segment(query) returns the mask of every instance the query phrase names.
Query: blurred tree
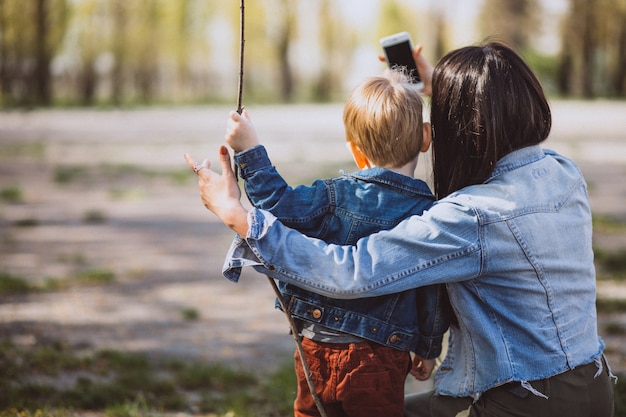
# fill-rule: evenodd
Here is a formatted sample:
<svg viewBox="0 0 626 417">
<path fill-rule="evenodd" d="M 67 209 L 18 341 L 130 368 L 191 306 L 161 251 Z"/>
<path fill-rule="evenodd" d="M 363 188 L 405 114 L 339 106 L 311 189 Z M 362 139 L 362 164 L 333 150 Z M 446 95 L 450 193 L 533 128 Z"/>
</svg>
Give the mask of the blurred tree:
<svg viewBox="0 0 626 417">
<path fill-rule="evenodd" d="M 401 4 L 396 0 L 382 0 L 380 17 L 378 24 L 378 36 L 379 38 L 403 31 L 408 31 L 414 38 L 418 32 L 418 19 L 413 9 Z"/>
<path fill-rule="evenodd" d="M 5 104 L 32 105 L 48 105 L 52 98 L 52 88 L 50 68 L 52 59 L 61 47 L 68 19 L 68 6 L 65 0 L 38 0 L 32 1 L 0 0 L 0 93 Z"/>
<path fill-rule="evenodd" d="M 541 12 L 541 8 L 538 0 L 485 0 L 482 7 L 479 19 L 482 36 L 492 38 L 507 44 L 517 51 L 523 51 L 529 48 L 533 40 L 533 35 L 538 33 L 540 23 L 539 19 Z"/>
<path fill-rule="evenodd" d="M 626 2 L 622 1 L 619 11 L 619 16 L 618 20 L 622 23 L 616 27 L 616 38 L 614 56 L 616 61 L 612 79 L 611 88 L 615 96 L 626 97 L 626 18 Z"/>
<path fill-rule="evenodd" d="M 239 41 L 239 3 L 211 0 L 0 0 L 0 104 L 4 106 L 47 105 L 61 100 L 89 105 L 108 102 L 119 105 L 134 101 L 149 103 L 157 101 L 184 102 L 235 98 Z M 368 49 L 359 46 L 398 31 L 408 30 L 417 42 L 425 44 L 432 60 L 438 59 L 449 48 L 447 17 L 451 4 L 430 0 L 421 7 L 405 0 L 376 0 L 376 32 L 355 20 L 343 3 L 327 0 L 258 0 L 246 3 L 246 31 L 245 94 L 249 99 L 262 101 L 333 100 L 345 92 L 343 82 L 353 74 L 352 67 Z M 626 96 L 626 0 L 568 0 L 569 7 L 562 26 L 562 49 L 556 65 L 553 57 L 542 56 L 531 49 L 539 30 L 540 0 L 484 0 L 480 15 L 482 33 L 503 40 L 545 67 L 544 77 L 556 80 L 561 94 L 591 97 L 598 95 Z"/>
<path fill-rule="evenodd" d="M 281 18 L 282 23 L 276 33 L 276 46 L 279 69 L 280 95 L 283 101 L 291 101 L 294 97 L 294 80 L 292 68 L 289 57 L 289 49 L 296 30 L 296 9 L 297 3 L 292 0 L 280 0 Z"/>
<path fill-rule="evenodd" d="M 435 57 L 441 58 L 448 50 L 446 39 L 446 22 L 444 12 L 440 9 L 435 9 L 432 13 L 432 19 L 434 23 L 435 31 L 434 29 L 435 38 L 434 47 L 434 51 Z"/>
<path fill-rule="evenodd" d="M 586 98 L 593 98 L 599 94 L 625 96 L 626 62 L 625 54 L 626 46 L 626 0 L 597 0 L 592 3 L 587 0 L 569 0 L 569 8 L 565 18 L 562 30 L 562 47 L 559 63 L 558 81 L 559 91 L 562 95 L 581 95 Z"/>
<path fill-rule="evenodd" d="M 35 37 L 34 41 L 35 49 L 35 61 L 33 78 L 34 84 L 34 92 L 33 97 L 36 103 L 46 105 L 50 103 L 51 94 L 50 79 L 50 65 L 52 52 L 47 44 L 47 38 L 49 34 L 48 9 L 50 3 L 46 0 L 36 0 L 35 14 L 34 18 L 35 22 Z"/>
<path fill-rule="evenodd" d="M 124 95 L 124 85 L 128 51 L 127 39 L 128 35 L 128 5 L 132 0 L 111 0 L 110 6 L 111 6 L 112 20 L 110 21 L 112 37 L 112 48 L 113 64 L 111 74 L 111 100 L 114 105 L 118 105 L 122 104 Z"/>
<path fill-rule="evenodd" d="M 160 45 L 168 59 L 160 63 L 161 79 L 164 84 L 170 86 L 166 94 L 176 102 L 198 99 L 209 95 L 209 81 L 210 73 L 209 62 L 210 47 L 206 33 L 208 23 L 215 13 L 216 2 L 208 2 L 204 0 L 181 0 L 174 2 L 162 2 L 163 12 L 162 28 L 167 28 L 167 36 L 163 36 L 160 40 Z"/>
<path fill-rule="evenodd" d="M 332 0 L 321 0 L 318 19 L 320 27 L 319 33 L 320 38 L 319 41 L 321 53 L 319 71 L 313 86 L 313 100 L 323 102 L 332 100 L 334 95 L 341 90 L 341 79 L 344 74 L 345 69 L 349 68 L 351 53 L 355 48 L 356 40 L 348 26 L 341 18 L 341 14 L 335 10 L 336 6 Z"/>
<path fill-rule="evenodd" d="M 626 97 L 626 0 L 615 0 L 613 9 L 609 8 L 606 12 L 612 24 L 608 27 L 606 36 L 609 63 L 609 74 L 608 95 L 612 95 L 620 97 Z"/>
<path fill-rule="evenodd" d="M 159 78 L 159 62 L 164 52 L 161 47 L 164 36 L 171 32 L 168 27 L 163 24 L 161 12 L 159 8 L 160 0 L 135 0 L 130 15 L 133 30 L 128 34 L 133 53 L 129 57 L 130 71 L 132 72 L 133 86 L 138 99 L 144 103 L 150 103 L 154 98 Z M 180 7 L 185 3 L 178 3 Z"/>
<path fill-rule="evenodd" d="M 104 13 L 102 1 L 96 0 L 85 0 L 74 5 L 72 25 L 75 32 L 75 39 L 72 43 L 76 54 L 76 62 L 77 84 L 80 104 L 85 105 L 91 105 L 95 102 L 99 81 L 99 77 L 96 68 L 96 64 L 98 57 L 108 48 L 105 42 L 106 36 L 105 32 L 109 26 L 103 22 L 102 17 Z M 93 30 L 97 27 L 100 30 Z"/>
<path fill-rule="evenodd" d="M 245 3 L 245 49 L 243 98 L 244 108 L 249 98 L 253 97 L 264 101 L 277 96 L 279 81 L 276 77 L 283 77 L 277 65 L 278 60 L 276 44 L 283 23 L 280 2 L 276 0 L 265 0 L 263 1 L 249 1 Z M 229 55 L 230 59 L 223 57 L 219 61 L 222 68 L 225 62 L 231 64 L 226 68 L 221 69 L 228 71 L 230 76 L 225 78 L 230 82 L 230 87 L 226 92 L 226 97 L 234 103 L 236 99 L 239 62 L 240 38 L 240 2 L 231 1 L 228 8 L 222 7 L 220 11 L 228 15 L 228 22 L 231 36 L 226 36 L 218 41 L 222 43 L 228 39 L 228 43 L 221 53 Z"/>
</svg>

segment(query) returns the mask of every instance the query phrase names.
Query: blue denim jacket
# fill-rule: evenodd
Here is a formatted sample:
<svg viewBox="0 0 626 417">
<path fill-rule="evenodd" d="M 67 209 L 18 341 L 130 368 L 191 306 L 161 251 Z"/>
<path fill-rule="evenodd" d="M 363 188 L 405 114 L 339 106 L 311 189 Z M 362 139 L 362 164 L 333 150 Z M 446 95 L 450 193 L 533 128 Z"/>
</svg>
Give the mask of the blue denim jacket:
<svg viewBox="0 0 626 417">
<path fill-rule="evenodd" d="M 386 294 L 435 283 L 446 283 L 451 303 L 458 319 L 458 326 L 451 326 L 450 345 L 445 359 L 435 376 L 435 390 L 440 394 L 477 397 L 488 389 L 512 381 L 526 382 L 549 377 L 598 359 L 605 345 L 597 334 L 595 275 L 593 260 L 591 212 L 584 177 L 573 162 L 553 152 L 532 146 L 508 154 L 498 162 L 491 177 L 483 184 L 467 187 L 440 200 L 421 216 L 411 217 L 389 231 L 381 232 L 359 240 L 355 246 L 330 245 L 306 237 L 276 222 L 270 213 L 254 209 L 249 212 L 249 234 L 233 252 L 230 267 L 250 265 L 273 277 L 328 296 L 348 298 Z"/>
<path fill-rule="evenodd" d="M 310 186 L 289 187 L 272 165 L 263 146 L 258 146 L 235 155 L 235 161 L 245 182 L 245 191 L 255 207 L 269 210 L 283 223 L 308 235 L 332 243 L 353 245 L 359 238 L 384 229 L 390 229 L 406 217 L 421 213 L 433 204 L 434 198 L 425 182 L 384 169 L 375 168 L 324 180 L 317 180 Z M 425 358 L 435 358 L 441 354 L 443 336 L 449 325 L 450 309 L 445 286 L 437 285 L 404 291 L 400 293 L 356 300 L 334 299 L 317 294 L 286 283 L 280 283 L 279 288 L 292 315 L 297 318 L 405 351 L 413 351 Z M 240 244 L 237 237 L 233 245 Z"/>
</svg>

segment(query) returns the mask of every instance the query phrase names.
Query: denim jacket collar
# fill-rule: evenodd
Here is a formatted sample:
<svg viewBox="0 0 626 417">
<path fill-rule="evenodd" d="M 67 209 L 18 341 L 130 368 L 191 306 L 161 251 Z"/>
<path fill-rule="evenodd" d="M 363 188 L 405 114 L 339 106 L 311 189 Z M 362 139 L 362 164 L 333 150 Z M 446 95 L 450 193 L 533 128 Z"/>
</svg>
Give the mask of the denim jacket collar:
<svg viewBox="0 0 626 417">
<path fill-rule="evenodd" d="M 434 200 L 434 196 L 424 181 L 406 176 L 385 168 L 378 167 L 374 167 L 361 170 L 354 173 L 349 173 L 343 170 L 339 171 L 342 175 L 369 182 L 382 184 L 402 191 L 409 194 L 423 198 Z"/>
<path fill-rule="evenodd" d="M 545 157 L 545 152 L 538 144 L 533 146 L 525 147 L 510 153 L 506 155 L 498 161 L 488 181 L 500 175 L 539 160 Z"/>
</svg>

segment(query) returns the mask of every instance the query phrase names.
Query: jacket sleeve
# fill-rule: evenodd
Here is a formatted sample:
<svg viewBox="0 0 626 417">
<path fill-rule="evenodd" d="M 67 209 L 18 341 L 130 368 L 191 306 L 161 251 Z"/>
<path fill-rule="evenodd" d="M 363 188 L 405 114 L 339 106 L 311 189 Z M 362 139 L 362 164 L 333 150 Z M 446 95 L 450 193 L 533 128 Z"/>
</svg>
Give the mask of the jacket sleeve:
<svg viewBox="0 0 626 417">
<path fill-rule="evenodd" d="M 310 236 L 317 237 L 324 217 L 329 211 L 330 200 L 328 182 L 323 180 L 317 180 L 310 186 L 301 185 L 294 188 L 290 187 L 272 164 L 266 150 L 261 144 L 235 155 L 235 161 L 245 182 L 244 188 L 249 201 L 254 207 L 269 211 L 284 224 Z"/>
<path fill-rule="evenodd" d="M 445 284 L 434 284 L 416 289 L 416 305 L 418 324 L 420 335 L 417 346 L 415 350 L 416 354 L 426 359 L 430 359 L 439 357 L 442 351 L 444 333 L 448 330 L 450 324 L 456 322 L 449 299 Z"/>
<path fill-rule="evenodd" d="M 255 269 L 276 279 L 294 284 L 311 291 L 334 298 L 358 298 L 364 296 L 384 295 L 432 284 L 464 281 L 479 277 L 482 265 L 482 249 L 480 241 L 477 215 L 471 208 L 450 204 L 437 204 L 421 216 L 413 216 L 403 221 L 393 229 L 376 233 L 360 239 L 355 246 L 343 246 L 330 244 L 306 236 L 281 224 L 269 213 L 254 209 L 248 215 L 249 230 L 243 242 L 248 249 L 246 258 L 256 262 Z"/>
</svg>

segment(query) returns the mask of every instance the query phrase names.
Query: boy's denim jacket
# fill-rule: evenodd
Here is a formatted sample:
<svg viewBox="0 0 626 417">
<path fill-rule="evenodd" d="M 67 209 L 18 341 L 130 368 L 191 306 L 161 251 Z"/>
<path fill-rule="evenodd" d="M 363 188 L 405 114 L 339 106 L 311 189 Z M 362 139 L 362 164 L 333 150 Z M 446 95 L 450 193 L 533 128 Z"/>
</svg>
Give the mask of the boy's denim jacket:
<svg viewBox="0 0 626 417">
<path fill-rule="evenodd" d="M 310 236 L 332 243 L 351 245 L 362 237 L 381 230 L 391 228 L 408 216 L 421 213 L 433 204 L 434 198 L 425 182 L 381 168 L 368 169 L 334 178 L 316 181 L 310 186 L 289 187 L 272 165 L 263 146 L 257 146 L 235 155 L 235 161 L 245 182 L 245 190 L 250 201 L 255 207 L 270 211 L 284 224 Z M 448 329 L 450 310 L 445 286 L 437 285 L 382 296 L 352 300 L 328 298 L 286 283 L 280 283 L 279 287 L 287 307 L 295 318 L 315 323 L 400 350 L 412 351 L 426 359 L 438 357 L 441 353 L 443 333 Z M 239 246 L 240 238 L 236 237 L 232 247 Z M 310 265 L 310 269 L 317 269 L 316 265 Z M 285 246 L 286 253 L 292 249 Z"/>
<path fill-rule="evenodd" d="M 593 258 L 591 212 L 584 178 L 575 163 L 562 156 L 535 145 L 509 153 L 497 163 L 491 177 L 485 183 L 467 187 L 438 201 L 422 215 L 406 219 L 393 229 L 363 238 L 354 246 L 327 245 L 283 226 L 268 212 L 252 209 L 248 215 L 249 229 L 244 242 L 233 252 L 231 268 L 250 266 L 272 277 L 336 298 L 353 298 L 387 294 L 436 283 L 446 283 L 451 304 L 459 323 L 450 327 L 450 341 L 445 359 L 435 375 L 435 392 L 444 395 L 478 397 L 490 388 L 516 381 L 532 391 L 531 381 L 550 377 L 593 361 L 601 368 L 600 358 L 604 345 L 597 332 L 596 281 Z"/>
</svg>

